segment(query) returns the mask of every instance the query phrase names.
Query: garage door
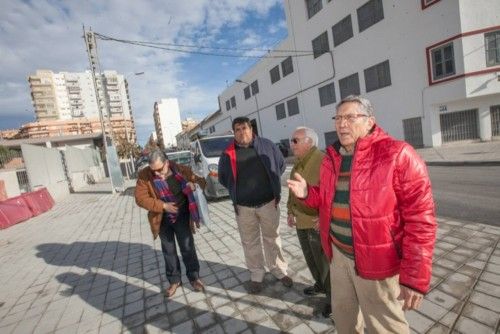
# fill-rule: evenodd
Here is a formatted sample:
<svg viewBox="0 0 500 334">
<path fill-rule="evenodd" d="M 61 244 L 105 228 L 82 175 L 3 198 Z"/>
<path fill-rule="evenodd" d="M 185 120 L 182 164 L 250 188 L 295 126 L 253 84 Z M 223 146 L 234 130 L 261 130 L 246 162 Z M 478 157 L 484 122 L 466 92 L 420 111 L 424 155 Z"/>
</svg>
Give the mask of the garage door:
<svg viewBox="0 0 500 334">
<path fill-rule="evenodd" d="M 415 117 L 417 118 L 404 119 L 403 122 L 404 135 L 405 141 L 412 145 L 413 147 L 418 148 L 423 147 L 423 143 L 422 124 L 421 117 Z"/>
<path fill-rule="evenodd" d="M 449 113 L 440 115 L 440 122 L 442 138 L 442 142 L 450 142 L 464 140 L 475 139 L 479 139 L 478 126 L 478 112 L 476 108 L 471 110 L 467 110 Z"/>
</svg>

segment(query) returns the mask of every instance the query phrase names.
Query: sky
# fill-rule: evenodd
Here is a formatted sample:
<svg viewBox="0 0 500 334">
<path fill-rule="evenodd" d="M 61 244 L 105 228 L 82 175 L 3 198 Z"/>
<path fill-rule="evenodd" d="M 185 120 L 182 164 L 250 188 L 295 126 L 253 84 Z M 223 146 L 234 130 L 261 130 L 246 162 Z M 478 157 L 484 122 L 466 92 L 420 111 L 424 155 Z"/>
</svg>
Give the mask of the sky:
<svg viewBox="0 0 500 334">
<path fill-rule="evenodd" d="M 19 128 L 22 124 L 36 120 L 27 77 L 38 69 L 48 69 L 54 71 L 84 72 L 89 66 L 83 38 L 83 26 L 103 35 L 129 40 L 244 49 L 270 49 L 287 36 L 286 23 L 282 0 L 192 0 L 186 1 L 168 0 L 126 1 L 117 0 L 105 1 L 97 0 L 83 1 L 36 0 L 32 1 L 0 0 L 0 129 Z M 173 52 L 110 41 L 96 40 L 102 70 L 115 70 L 127 77 L 139 144 L 143 145 L 154 128 L 152 115 L 154 102 L 164 98 L 178 97 L 182 120 L 188 117 L 200 120 L 218 109 L 217 96 L 230 84 L 256 62 L 256 58 L 238 58 L 207 56 Z M 244 55 L 256 55 L 251 50 Z M 136 76 L 139 71 L 145 74 Z"/>
</svg>

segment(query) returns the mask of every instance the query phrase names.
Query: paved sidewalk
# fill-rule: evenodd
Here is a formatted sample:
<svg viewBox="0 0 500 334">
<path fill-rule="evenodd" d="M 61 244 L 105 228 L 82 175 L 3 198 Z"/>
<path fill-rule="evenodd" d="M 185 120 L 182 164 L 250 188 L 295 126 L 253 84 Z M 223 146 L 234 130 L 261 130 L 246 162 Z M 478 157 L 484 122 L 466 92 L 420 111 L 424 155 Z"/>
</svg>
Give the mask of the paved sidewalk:
<svg viewBox="0 0 500 334">
<path fill-rule="evenodd" d="M 249 280 L 231 205 L 227 200 L 210 203 L 213 224 L 204 228 L 194 236 L 201 263 L 201 276 L 207 287 L 206 293 L 194 293 L 187 281 L 173 299 L 167 300 L 162 293 L 166 283 L 159 241 L 153 242 L 144 211 L 136 206 L 130 189 L 123 195 L 107 193 L 109 184 L 97 184 L 88 188 L 86 193 L 72 194 L 47 213 L 0 232 L 0 333 L 125 333 L 281 333 L 336 333 L 330 320 L 321 317 L 322 297 L 304 297 L 301 289 L 312 283 L 295 232 L 286 225 L 285 213 L 282 209 L 281 230 L 285 255 L 290 267 L 290 274 L 296 284 L 290 289 L 285 288 L 270 275 L 265 276 L 266 288 L 258 295 L 247 295 L 244 282 Z M 452 325 L 457 333 L 498 333 L 500 318 L 500 228 L 440 219 L 431 291 L 427 296 L 420 311 L 407 313 L 413 333 L 446 333 Z"/>
<path fill-rule="evenodd" d="M 444 145 L 439 147 L 418 149 L 417 151 L 427 163 L 429 165 L 500 165 L 500 140 L 493 140 L 495 141 L 481 142 L 458 142 Z"/>
</svg>

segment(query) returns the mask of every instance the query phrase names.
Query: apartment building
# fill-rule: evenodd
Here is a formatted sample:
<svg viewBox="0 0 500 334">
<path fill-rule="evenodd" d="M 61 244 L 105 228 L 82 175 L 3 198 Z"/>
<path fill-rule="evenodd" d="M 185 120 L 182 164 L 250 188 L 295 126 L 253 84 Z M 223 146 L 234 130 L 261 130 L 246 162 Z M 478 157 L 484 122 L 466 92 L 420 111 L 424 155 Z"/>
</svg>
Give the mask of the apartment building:
<svg viewBox="0 0 500 334">
<path fill-rule="evenodd" d="M 88 71 L 82 73 L 72 72 L 63 72 L 55 73 L 49 70 L 38 70 L 35 75 L 29 76 L 28 80 L 30 84 L 32 98 L 35 109 L 35 113 L 38 120 L 47 119 L 69 119 L 82 117 L 91 118 L 99 117 L 99 113 L 95 91 L 91 73 Z M 97 85 L 100 99 L 103 103 L 108 103 L 108 108 L 103 108 L 103 115 L 106 116 L 109 109 L 111 117 L 121 117 L 130 118 L 132 114 L 128 89 L 128 85 L 123 75 L 119 74 L 115 71 L 105 71 L 102 75 L 97 78 Z"/>
<path fill-rule="evenodd" d="M 158 143 L 160 147 L 167 148 L 176 147 L 177 145 L 176 135 L 182 131 L 180 113 L 179 106 L 177 98 L 167 98 L 162 100 L 159 102 L 155 102 L 153 116 Z"/>
<path fill-rule="evenodd" d="M 89 71 L 81 73 L 73 72 L 63 72 L 55 73 L 49 70 L 38 70 L 35 75 L 29 76 L 28 80 L 30 85 L 32 98 L 36 116 L 38 122 L 29 123 L 22 126 L 18 135 L 24 138 L 38 138 L 45 135 L 50 136 L 101 132 L 99 110 L 92 76 Z M 105 71 L 102 75 L 97 78 L 97 87 L 102 107 L 107 104 L 107 108 L 102 108 L 106 131 L 109 132 L 109 123 L 111 124 L 113 135 L 127 138 L 129 142 L 136 143 L 136 134 L 128 90 L 128 85 L 123 75 L 119 74 L 115 71 Z M 107 112 L 110 111 L 109 122 Z"/>
<path fill-rule="evenodd" d="M 272 52 L 243 74 L 219 95 L 220 113 L 200 126 L 217 133 L 227 132 L 234 117 L 249 116 L 259 134 L 286 145 L 295 126 L 307 125 L 319 133 L 321 149 L 337 139 L 332 117 L 335 112 L 335 104 L 348 94 L 360 94 L 370 99 L 374 105 L 378 124 L 394 137 L 406 140 L 416 147 L 435 146 L 461 140 L 489 140 L 500 135 L 500 2 L 496 0 L 457 1 L 431 0 L 363 0 L 341 1 L 319 0 L 283 0 L 289 35 Z"/>
</svg>

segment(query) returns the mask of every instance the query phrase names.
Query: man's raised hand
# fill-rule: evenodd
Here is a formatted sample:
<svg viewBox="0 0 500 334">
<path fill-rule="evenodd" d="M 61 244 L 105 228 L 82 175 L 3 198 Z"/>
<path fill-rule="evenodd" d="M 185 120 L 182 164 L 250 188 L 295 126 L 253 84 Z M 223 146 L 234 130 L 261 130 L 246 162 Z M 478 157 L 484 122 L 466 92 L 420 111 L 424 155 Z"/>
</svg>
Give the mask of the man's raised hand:
<svg viewBox="0 0 500 334">
<path fill-rule="evenodd" d="M 307 185 L 306 181 L 305 180 L 299 173 L 295 173 L 293 176 L 295 180 L 289 179 L 287 182 L 289 188 L 297 198 L 302 199 L 306 198 L 308 194 Z"/>
</svg>

